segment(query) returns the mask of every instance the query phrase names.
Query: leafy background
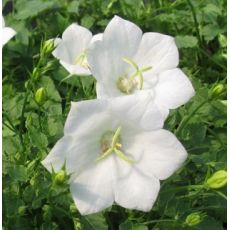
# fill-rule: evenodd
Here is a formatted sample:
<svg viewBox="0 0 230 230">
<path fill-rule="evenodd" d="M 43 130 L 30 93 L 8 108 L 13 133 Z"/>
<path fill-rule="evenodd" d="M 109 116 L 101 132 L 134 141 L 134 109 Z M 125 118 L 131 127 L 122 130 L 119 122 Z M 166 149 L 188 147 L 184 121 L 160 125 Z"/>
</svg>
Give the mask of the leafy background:
<svg viewBox="0 0 230 230">
<path fill-rule="evenodd" d="M 217 230 L 226 229 L 226 188 L 215 190 L 199 190 L 193 185 L 201 185 L 215 171 L 226 168 L 226 7 L 227 1 L 221 0 L 119 0 L 13 0 L 3 0 L 3 13 L 6 23 L 17 31 L 17 35 L 3 49 L 3 203 L 3 226 L 4 230 L 33 229 L 58 229 L 62 230 L 77 229 L 145 230 L 149 229 L 160 230 L 197 229 L 206 230 Z M 144 32 L 153 31 L 168 34 L 175 37 L 180 53 L 180 66 L 192 81 L 196 91 L 196 95 L 190 102 L 171 113 L 164 127 L 174 132 L 187 149 L 189 156 L 183 167 L 167 180 L 161 182 L 161 191 L 156 203 L 149 213 L 128 210 L 116 205 L 98 214 L 86 216 L 81 216 L 75 207 L 69 191 L 67 182 L 57 184 L 54 179 L 55 175 L 50 175 L 40 163 L 63 133 L 63 125 L 69 110 L 71 101 L 95 98 L 95 79 L 88 77 L 75 77 L 68 80 L 62 81 L 68 74 L 49 52 L 44 52 L 42 42 L 48 39 L 60 36 L 67 26 L 75 21 L 88 28 L 94 33 L 103 31 L 108 22 L 115 14 L 132 21 L 140 26 Z M 199 211 L 204 217 L 200 223 L 194 226 L 184 225 L 187 215 Z M 40 107 L 35 100 L 35 91 L 41 87 L 47 88 L 47 101 Z M 218 84 L 218 90 L 214 89 Z"/>
</svg>

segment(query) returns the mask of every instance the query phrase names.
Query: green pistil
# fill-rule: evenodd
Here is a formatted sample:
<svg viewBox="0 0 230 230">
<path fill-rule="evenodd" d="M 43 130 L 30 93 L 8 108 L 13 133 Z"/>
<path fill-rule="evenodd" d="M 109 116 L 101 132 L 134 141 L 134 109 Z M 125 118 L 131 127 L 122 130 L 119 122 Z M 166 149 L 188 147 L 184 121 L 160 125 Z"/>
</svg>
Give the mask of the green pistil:
<svg viewBox="0 0 230 230">
<path fill-rule="evenodd" d="M 135 70 L 135 72 L 128 78 L 127 76 L 119 78 L 117 84 L 118 88 L 122 91 L 121 92 L 129 94 L 136 88 L 138 88 L 136 83 L 135 82 L 135 78 L 138 77 L 139 83 L 139 89 L 142 90 L 143 88 L 144 79 L 143 77 L 143 73 L 152 69 L 152 67 L 150 66 L 145 67 L 141 68 L 139 68 L 137 64 L 132 60 L 128 58 L 124 58 L 123 56 L 122 60 L 126 62 L 128 64 L 132 66 Z"/>
<path fill-rule="evenodd" d="M 76 64 L 77 64 L 84 68 L 88 68 L 89 67 L 86 57 L 86 51 L 88 50 L 84 50 L 84 51 L 80 53 L 80 55 L 76 58 L 75 63 Z"/>
<path fill-rule="evenodd" d="M 101 147 L 104 152 L 98 157 L 97 156 L 96 162 L 98 162 L 105 159 L 106 158 L 114 152 L 116 155 L 125 161 L 129 163 L 133 163 L 134 161 L 126 156 L 121 150 L 122 145 L 121 145 L 120 141 L 121 127 L 118 127 L 113 136 L 112 137 L 111 144 L 110 146 L 104 145 L 104 143 L 108 143 L 109 139 L 110 139 L 111 131 L 102 136 Z M 104 148 L 107 147 L 106 149 Z"/>
</svg>

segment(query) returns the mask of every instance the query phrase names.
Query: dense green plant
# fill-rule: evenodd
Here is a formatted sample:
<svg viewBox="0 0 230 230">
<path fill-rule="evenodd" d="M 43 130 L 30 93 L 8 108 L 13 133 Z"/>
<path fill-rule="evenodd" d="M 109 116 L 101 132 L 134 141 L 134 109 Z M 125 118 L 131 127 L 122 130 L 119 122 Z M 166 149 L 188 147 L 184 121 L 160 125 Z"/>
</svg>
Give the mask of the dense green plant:
<svg viewBox="0 0 230 230">
<path fill-rule="evenodd" d="M 132 229 L 139 230 L 152 229 L 167 230 L 190 229 L 213 230 L 226 229 L 226 185 L 216 189 L 206 185 L 208 180 L 217 170 L 226 170 L 226 23 L 226 0 L 178 0 L 172 1 L 150 0 L 77 0 L 29 0 L 3 0 L 3 13 L 6 23 L 17 31 L 16 37 L 3 47 L 3 156 L 3 223 L 4 229 L 45 229 L 114 229 L 127 230 Z M 171 113 L 164 127 L 175 133 L 187 150 L 189 156 L 183 167 L 169 179 L 161 183 L 161 192 L 151 212 L 147 213 L 127 210 L 115 205 L 101 213 L 82 217 L 78 212 L 69 193 L 67 181 L 67 175 L 50 175 L 40 163 L 63 133 L 63 125 L 70 107 L 70 101 L 96 98 L 94 79 L 89 77 L 76 77 L 65 79 L 68 74 L 51 54 L 51 50 L 44 41 L 61 35 L 65 28 L 74 21 L 90 29 L 95 33 L 103 31 L 107 23 L 116 14 L 132 21 L 141 27 L 145 31 L 153 31 L 171 35 L 175 37 L 180 53 L 180 67 L 190 78 L 197 93 L 190 102 Z"/>
</svg>

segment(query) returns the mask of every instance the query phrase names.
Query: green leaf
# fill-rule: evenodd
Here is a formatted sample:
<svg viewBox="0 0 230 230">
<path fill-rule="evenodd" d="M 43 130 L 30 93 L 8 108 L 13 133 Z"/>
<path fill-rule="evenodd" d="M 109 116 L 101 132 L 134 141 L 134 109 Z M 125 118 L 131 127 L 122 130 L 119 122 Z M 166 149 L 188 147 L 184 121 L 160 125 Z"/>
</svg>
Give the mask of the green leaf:
<svg viewBox="0 0 230 230">
<path fill-rule="evenodd" d="M 32 126 L 28 128 L 28 132 L 31 144 L 35 147 L 40 148 L 38 149 L 43 149 L 47 147 L 48 143 L 48 141 L 46 135 L 41 132 L 40 130 L 36 129 Z"/>
<path fill-rule="evenodd" d="M 82 221 L 84 228 L 82 229 L 89 230 L 96 230 L 100 229 L 101 230 L 107 230 L 108 228 L 108 226 L 107 226 L 105 218 L 102 213 L 97 213 L 99 214 L 86 215 L 88 216 L 82 217 Z"/>
<path fill-rule="evenodd" d="M 93 25 L 95 21 L 95 18 L 89 15 L 85 15 L 81 20 L 81 25 L 87 28 L 91 28 Z"/>
<path fill-rule="evenodd" d="M 148 230 L 148 227 L 142 224 L 134 224 L 130 221 L 128 220 L 123 223 L 121 225 L 120 223 L 119 230 Z"/>
<path fill-rule="evenodd" d="M 208 41 L 212 40 L 219 34 L 224 32 L 224 29 L 220 28 L 218 25 L 214 24 L 209 24 L 205 26 L 201 29 L 201 34 L 203 35 L 205 40 Z"/>
<path fill-rule="evenodd" d="M 198 41 L 196 37 L 187 35 L 183 36 L 178 35 L 175 39 L 176 39 L 176 43 L 178 48 L 193 48 L 197 46 Z"/>
<path fill-rule="evenodd" d="M 25 166 L 21 165 L 16 165 L 12 166 L 13 165 L 9 166 L 7 170 L 10 176 L 13 180 L 20 181 L 24 182 L 27 181 L 27 170 Z"/>
<path fill-rule="evenodd" d="M 124 223 L 120 224 L 119 229 L 120 230 L 132 230 L 133 229 L 133 225 L 131 221 L 125 221 Z"/>
<path fill-rule="evenodd" d="M 56 3 L 52 1 L 45 1 L 37 0 L 33 0 L 31 1 L 18 1 L 19 3 L 17 6 L 19 10 L 18 9 L 18 13 L 15 15 L 15 19 L 19 20 L 23 20 L 28 18 L 31 17 L 35 16 L 41 12 L 48 9 L 53 7 Z"/>
</svg>

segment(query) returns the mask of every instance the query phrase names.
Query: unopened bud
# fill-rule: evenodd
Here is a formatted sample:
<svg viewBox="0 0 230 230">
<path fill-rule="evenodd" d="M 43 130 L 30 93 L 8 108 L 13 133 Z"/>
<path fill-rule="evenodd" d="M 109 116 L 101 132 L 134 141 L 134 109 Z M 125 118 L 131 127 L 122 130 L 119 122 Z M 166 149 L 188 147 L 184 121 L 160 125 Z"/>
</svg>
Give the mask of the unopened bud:
<svg viewBox="0 0 230 230">
<path fill-rule="evenodd" d="M 40 72 L 39 68 L 35 67 L 33 70 L 32 74 L 32 78 L 36 80 L 38 80 L 40 76 Z"/>
<path fill-rule="evenodd" d="M 225 35 L 221 34 L 219 34 L 218 39 L 220 46 L 223 48 L 227 47 L 227 39 Z"/>
<path fill-rule="evenodd" d="M 46 101 L 47 97 L 47 93 L 45 88 L 42 87 L 38 89 L 35 94 L 35 98 L 36 102 L 40 105 L 43 105 Z"/>
<path fill-rule="evenodd" d="M 203 218 L 203 214 L 202 216 L 201 213 L 197 212 L 193 213 L 192 213 L 187 216 L 185 221 L 185 225 L 190 226 L 194 226 L 202 222 Z"/>
<path fill-rule="evenodd" d="M 52 52 L 54 48 L 54 40 L 52 39 L 48 39 L 50 40 L 45 41 L 43 44 L 42 50 L 43 54 L 47 54 Z"/>
<path fill-rule="evenodd" d="M 54 183 L 58 185 L 59 185 L 63 184 L 66 178 L 66 174 L 64 170 L 60 170 L 55 176 L 54 179 Z"/>
<path fill-rule="evenodd" d="M 216 85 L 211 91 L 211 96 L 214 98 L 218 98 L 219 97 L 224 93 L 225 89 L 224 85 L 220 83 Z"/>
<path fill-rule="evenodd" d="M 71 214 L 76 214 L 77 213 L 77 209 L 75 204 L 71 204 L 70 206 L 70 210 Z"/>
<path fill-rule="evenodd" d="M 21 217 L 22 216 L 25 214 L 26 210 L 26 206 L 20 206 L 18 209 L 18 213 Z"/>
<path fill-rule="evenodd" d="M 42 207 L 43 213 L 43 219 L 46 221 L 50 221 L 52 217 L 52 210 L 50 206 L 49 205 L 45 205 Z"/>
<path fill-rule="evenodd" d="M 224 170 L 220 170 L 216 172 L 207 180 L 206 185 L 210 188 L 214 189 L 218 189 L 224 187 L 227 183 L 227 172 Z"/>
</svg>

